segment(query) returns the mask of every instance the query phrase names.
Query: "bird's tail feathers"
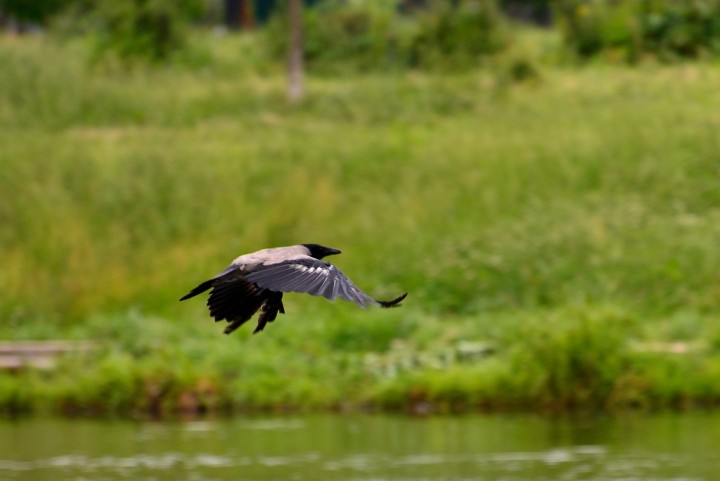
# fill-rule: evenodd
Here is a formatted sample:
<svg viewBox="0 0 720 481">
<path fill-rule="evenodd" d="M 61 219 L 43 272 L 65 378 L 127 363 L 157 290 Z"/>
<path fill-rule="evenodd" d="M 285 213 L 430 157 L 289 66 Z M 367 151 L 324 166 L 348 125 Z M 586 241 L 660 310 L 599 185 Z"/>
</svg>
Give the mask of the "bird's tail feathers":
<svg viewBox="0 0 720 481">
<path fill-rule="evenodd" d="M 406 298 L 408 293 L 407 292 L 392 300 L 388 301 L 375 300 L 380 306 L 384 308 L 399 307 L 401 302 L 402 301 Z"/>
</svg>

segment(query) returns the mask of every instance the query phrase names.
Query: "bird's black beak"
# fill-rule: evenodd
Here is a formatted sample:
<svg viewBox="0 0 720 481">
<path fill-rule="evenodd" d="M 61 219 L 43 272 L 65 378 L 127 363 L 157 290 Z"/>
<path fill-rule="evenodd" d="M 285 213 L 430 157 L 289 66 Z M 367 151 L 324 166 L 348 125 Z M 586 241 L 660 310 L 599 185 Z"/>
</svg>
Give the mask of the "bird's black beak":
<svg viewBox="0 0 720 481">
<path fill-rule="evenodd" d="M 327 250 L 325 256 L 327 256 L 341 254 L 341 250 L 333 248 L 327 248 Z"/>
</svg>

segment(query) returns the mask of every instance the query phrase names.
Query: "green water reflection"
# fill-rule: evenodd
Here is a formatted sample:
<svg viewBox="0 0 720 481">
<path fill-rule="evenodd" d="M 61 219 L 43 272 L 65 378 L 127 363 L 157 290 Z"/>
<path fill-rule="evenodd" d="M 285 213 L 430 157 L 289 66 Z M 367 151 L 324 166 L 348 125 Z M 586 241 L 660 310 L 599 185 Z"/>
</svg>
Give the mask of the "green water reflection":
<svg viewBox="0 0 720 481">
<path fill-rule="evenodd" d="M 16 481 L 63 480 L 324 480 L 650 480 L 720 480 L 720 412 L 602 418 L 556 419 L 524 415 L 413 418 L 384 416 L 312 416 L 223 419 L 191 422 L 145 422 L 42 419 L 0 421 L 0 480 Z"/>
</svg>

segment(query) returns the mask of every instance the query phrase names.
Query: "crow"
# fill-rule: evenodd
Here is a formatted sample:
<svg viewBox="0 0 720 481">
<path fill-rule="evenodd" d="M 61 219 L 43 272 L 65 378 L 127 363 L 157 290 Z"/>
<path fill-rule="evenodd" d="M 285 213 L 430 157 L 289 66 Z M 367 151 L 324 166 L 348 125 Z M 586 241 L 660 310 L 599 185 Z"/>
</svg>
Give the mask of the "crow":
<svg viewBox="0 0 720 481">
<path fill-rule="evenodd" d="M 223 332 L 229 334 L 248 321 L 259 311 L 258 322 L 253 334 L 262 331 L 268 322 L 274 321 L 279 313 L 285 314 L 282 298 L 285 292 L 307 293 L 333 300 L 338 297 L 355 303 L 364 309 L 374 304 L 384 308 L 395 307 L 406 297 L 407 292 L 389 302 L 374 299 L 363 292 L 333 264 L 322 260 L 326 256 L 341 254 L 340 250 L 316 244 L 302 244 L 292 246 L 264 249 L 237 257 L 224 271 L 194 288 L 179 300 L 189 299 L 212 288 L 207 303 L 211 316 L 217 321 L 225 320 L 229 323 Z"/>
</svg>

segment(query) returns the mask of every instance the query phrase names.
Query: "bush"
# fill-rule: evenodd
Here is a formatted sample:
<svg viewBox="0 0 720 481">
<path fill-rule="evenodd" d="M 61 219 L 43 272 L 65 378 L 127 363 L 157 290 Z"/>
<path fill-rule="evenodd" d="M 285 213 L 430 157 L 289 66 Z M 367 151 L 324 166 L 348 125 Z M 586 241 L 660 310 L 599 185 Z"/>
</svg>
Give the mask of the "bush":
<svg viewBox="0 0 720 481">
<path fill-rule="evenodd" d="M 419 31 L 412 42 L 409 53 L 411 65 L 421 67 L 462 67 L 475 66 L 480 58 L 497 53 L 507 45 L 508 41 L 506 31 L 503 27 L 503 19 L 494 1 L 464 1 L 462 2 L 438 2 L 434 9 L 420 15 Z"/>
<path fill-rule="evenodd" d="M 31 0 L 0 0 L 0 12 L 4 13 L 18 22 L 25 22 L 39 24 L 43 24 L 74 0 L 45 0 L 41 1 Z"/>
<path fill-rule="evenodd" d="M 707 53 L 720 54 L 720 0 L 696 0 L 692 1 L 664 0 L 647 1 L 642 13 L 642 23 L 644 42 L 647 50 L 666 56 L 675 57 L 698 57 Z"/>
<path fill-rule="evenodd" d="M 534 325 L 527 325 L 527 338 L 517 347 L 513 358 L 514 372 L 521 373 L 526 377 L 526 383 L 543 405 L 555 409 L 573 409 L 578 407 L 601 409 L 605 406 L 613 392 L 617 381 L 626 370 L 629 364 L 624 337 L 628 331 L 628 321 L 616 312 L 600 309 L 598 313 L 585 308 L 554 314 L 540 320 Z"/>
<path fill-rule="evenodd" d="M 634 61 L 642 57 L 653 56 L 665 61 L 680 58 L 695 58 L 706 55 L 720 53 L 720 0 L 644 0 L 634 1 L 608 0 L 563 0 L 557 3 L 556 10 L 566 43 L 573 52 L 582 58 L 604 54 L 611 59 Z"/>
<path fill-rule="evenodd" d="M 454 6 L 441 2 L 414 14 L 398 15 L 393 1 L 380 4 L 364 3 L 326 2 L 314 8 L 306 8 L 303 13 L 304 31 L 304 51 L 306 63 L 314 71 L 372 71 L 412 67 L 431 68 L 435 66 L 465 68 L 477 66 L 479 58 L 498 52 L 508 43 L 500 12 L 492 1 L 453 2 Z M 286 12 L 280 12 L 269 24 L 265 33 L 266 48 L 271 58 L 285 60 L 287 52 L 288 25 Z"/>
<path fill-rule="evenodd" d="M 360 4 L 346 4 L 342 2 L 326 2 L 316 7 L 303 9 L 304 58 L 309 67 L 321 71 L 364 71 L 381 69 L 393 65 L 398 60 L 393 58 L 398 46 L 398 30 L 395 24 L 394 5 L 390 1 L 383 7 Z M 272 19 L 265 31 L 265 39 L 267 51 L 272 58 L 285 60 L 287 53 L 288 31 L 288 14 L 282 8 Z"/>
<path fill-rule="evenodd" d="M 90 24 L 95 33 L 97 41 L 97 54 L 115 53 L 122 61 L 141 59 L 156 62 L 165 60 L 185 46 L 186 28 L 190 20 L 202 14 L 202 8 L 199 0 L 132 0 L 120 2 L 96 2 L 92 10 Z"/>
</svg>

